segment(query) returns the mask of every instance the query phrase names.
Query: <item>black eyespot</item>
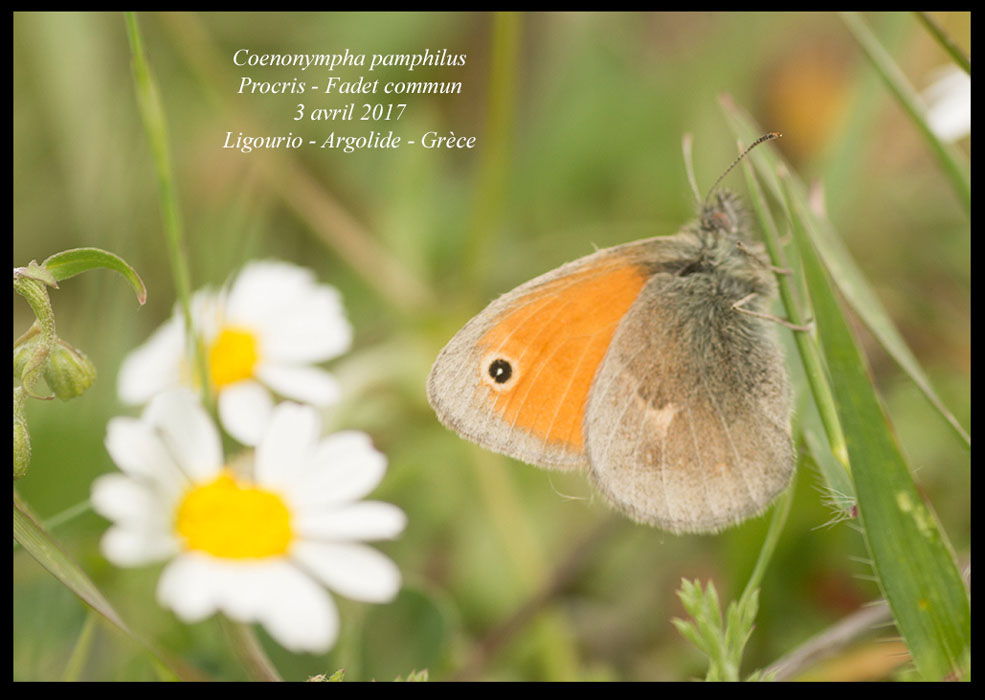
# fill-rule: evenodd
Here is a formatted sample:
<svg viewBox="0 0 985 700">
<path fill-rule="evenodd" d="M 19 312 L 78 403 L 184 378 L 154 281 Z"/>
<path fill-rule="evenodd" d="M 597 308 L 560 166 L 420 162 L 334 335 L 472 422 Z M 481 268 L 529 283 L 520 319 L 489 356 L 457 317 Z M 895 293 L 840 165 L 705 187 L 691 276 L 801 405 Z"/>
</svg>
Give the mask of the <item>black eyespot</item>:
<svg viewBox="0 0 985 700">
<path fill-rule="evenodd" d="M 512 374 L 512 368 L 509 362 L 501 358 L 499 358 L 491 362 L 488 369 L 489 376 L 498 384 L 502 384 L 508 381 Z"/>
</svg>

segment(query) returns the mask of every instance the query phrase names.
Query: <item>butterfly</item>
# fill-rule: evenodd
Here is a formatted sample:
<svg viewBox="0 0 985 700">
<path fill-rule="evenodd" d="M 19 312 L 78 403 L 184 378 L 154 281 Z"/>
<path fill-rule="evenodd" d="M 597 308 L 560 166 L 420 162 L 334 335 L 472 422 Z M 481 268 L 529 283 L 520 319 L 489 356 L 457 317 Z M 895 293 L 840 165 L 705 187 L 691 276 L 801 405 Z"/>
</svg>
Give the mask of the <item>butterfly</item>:
<svg viewBox="0 0 985 700">
<path fill-rule="evenodd" d="M 546 469 L 584 470 L 607 502 L 633 519 L 676 533 L 713 533 L 762 512 L 788 484 L 793 473 L 795 453 L 790 435 L 791 393 L 782 352 L 766 310 L 777 289 L 774 272 L 760 245 L 752 242 L 747 215 L 737 195 L 713 188 L 701 207 L 698 219 L 671 236 L 656 237 L 603 249 L 545 273 L 494 300 L 458 332 L 438 355 L 427 381 L 427 396 L 440 421 L 463 437 L 486 448 Z M 771 138 L 779 134 L 767 134 L 747 149 Z"/>
</svg>

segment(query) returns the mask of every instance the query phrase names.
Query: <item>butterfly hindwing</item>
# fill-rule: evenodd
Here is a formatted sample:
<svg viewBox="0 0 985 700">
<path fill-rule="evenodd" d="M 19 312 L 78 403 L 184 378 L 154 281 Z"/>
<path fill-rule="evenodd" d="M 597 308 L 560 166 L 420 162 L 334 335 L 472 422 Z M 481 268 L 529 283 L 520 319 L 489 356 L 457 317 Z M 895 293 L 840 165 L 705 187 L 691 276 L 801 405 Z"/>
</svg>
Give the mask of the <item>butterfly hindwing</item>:
<svg viewBox="0 0 985 700">
<path fill-rule="evenodd" d="M 794 466 L 789 424 L 789 393 L 782 355 L 769 322 L 737 313 L 726 298 L 715 304 L 715 279 L 657 273 L 650 280 L 624 318 L 595 379 L 586 415 L 587 448 L 592 477 L 608 501 L 634 518 L 674 532 L 715 532 L 760 512 L 788 484 Z M 690 300 L 701 298 L 700 311 Z"/>
</svg>

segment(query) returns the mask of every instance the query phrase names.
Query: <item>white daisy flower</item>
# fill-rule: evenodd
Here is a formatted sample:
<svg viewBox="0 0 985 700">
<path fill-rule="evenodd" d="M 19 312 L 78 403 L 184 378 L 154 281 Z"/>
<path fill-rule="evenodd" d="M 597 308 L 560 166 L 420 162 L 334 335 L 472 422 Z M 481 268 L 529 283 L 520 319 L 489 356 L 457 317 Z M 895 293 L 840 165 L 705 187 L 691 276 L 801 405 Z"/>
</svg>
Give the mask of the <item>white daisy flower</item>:
<svg viewBox="0 0 985 700">
<path fill-rule="evenodd" d="M 335 642 L 338 629 L 337 607 L 323 586 L 354 600 L 382 603 L 393 598 L 400 588 L 400 572 L 390 559 L 361 542 L 393 538 L 405 528 L 406 517 L 400 509 L 386 502 L 360 501 L 382 480 L 387 462 L 363 432 L 347 431 L 320 438 L 320 418 L 315 408 L 286 402 L 275 407 L 270 424 L 254 455 L 251 475 L 245 476 L 224 464 L 219 433 L 190 390 L 165 391 L 153 399 L 139 419 L 118 417 L 109 422 L 105 446 L 123 473 L 104 475 L 92 484 L 93 509 L 114 522 L 100 542 L 104 556 L 119 566 L 137 566 L 168 559 L 157 588 L 158 601 L 189 623 L 221 612 L 240 622 L 260 622 L 279 643 L 291 651 L 324 652 Z"/>
<path fill-rule="evenodd" d="M 211 387 L 217 396 L 220 421 L 228 433 L 244 444 L 255 445 L 269 422 L 274 403 L 271 391 L 284 397 L 321 407 L 335 403 L 340 393 L 335 379 L 326 371 L 311 365 L 345 353 L 351 343 L 352 329 L 346 319 L 338 290 L 328 285 L 318 285 L 310 270 L 282 262 L 260 261 L 247 264 L 232 283 L 219 292 L 206 289 L 195 294 L 192 300 L 192 320 L 204 343 Z M 163 390 L 180 386 L 195 387 L 195 372 L 189 367 L 183 317 L 177 307 L 172 317 L 124 360 L 118 379 L 118 394 L 124 402 L 141 406 Z"/>
</svg>

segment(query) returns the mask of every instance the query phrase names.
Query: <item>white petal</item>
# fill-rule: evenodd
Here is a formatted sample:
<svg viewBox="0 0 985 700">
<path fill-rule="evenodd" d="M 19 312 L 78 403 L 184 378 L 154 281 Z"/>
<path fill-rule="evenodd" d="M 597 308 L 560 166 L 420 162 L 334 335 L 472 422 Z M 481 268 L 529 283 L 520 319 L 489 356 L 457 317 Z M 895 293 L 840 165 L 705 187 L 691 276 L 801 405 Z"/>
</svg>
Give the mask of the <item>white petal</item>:
<svg viewBox="0 0 985 700">
<path fill-rule="evenodd" d="M 325 438 L 318 446 L 304 473 L 290 485 L 288 492 L 292 502 L 301 510 L 320 507 L 332 504 L 359 500 L 371 492 L 383 478 L 387 464 L 386 457 L 374 448 L 368 435 L 358 431 L 342 431 Z"/>
<path fill-rule="evenodd" d="M 335 288 L 325 285 L 308 289 L 282 313 L 263 319 L 260 327 L 264 341 L 264 356 L 282 364 L 305 364 L 322 362 L 342 354 L 350 347 L 353 333 L 351 326 L 345 316 L 340 294 Z"/>
<path fill-rule="evenodd" d="M 179 550 L 179 543 L 172 535 L 155 530 L 151 531 L 114 526 L 105 532 L 100 543 L 102 552 L 107 559 L 118 566 L 125 567 L 141 566 L 171 557 Z"/>
<path fill-rule="evenodd" d="M 259 620 L 274 639 L 287 649 L 296 652 L 323 653 L 329 650 L 337 638 L 339 624 L 337 610 L 334 602 L 325 590 L 311 578 L 292 568 L 280 571 L 276 585 L 276 595 L 268 599 L 266 608 L 259 614 Z"/>
<path fill-rule="evenodd" d="M 286 263 L 274 261 L 255 261 L 246 265 L 233 282 L 227 298 L 226 317 L 228 322 L 253 326 L 286 313 L 315 286 L 314 275 L 310 270 Z"/>
<path fill-rule="evenodd" d="M 158 598 L 161 603 L 175 610 L 179 617 L 187 621 L 200 620 L 218 611 L 223 611 L 236 620 L 247 622 L 256 620 L 259 613 L 263 608 L 267 597 L 276 594 L 267 581 L 268 571 L 284 564 L 282 559 L 246 560 L 220 559 L 195 550 L 182 554 L 169 564 L 163 573 L 158 586 Z"/>
<path fill-rule="evenodd" d="M 376 550 L 362 545 L 307 542 L 298 542 L 292 547 L 291 556 L 334 591 L 351 599 L 369 602 L 385 602 L 393 599 L 401 586 L 401 576 L 398 568 L 391 560 Z"/>
<path fill-rule="evenodd" d="M 195 482 L 210 480 L 223 466 L 223 453 L 219 434 L 211 419 L 202 407 L 197 398 L 190 390 L 175 390 L 160 394 L 153 399 L 145 411 L 142 420 L 154 426 L 165 448 L 174 458 L 181 470 Z"/>
<path fill-rule="evenodd" d="M 290 574 L 290 565 L 281 558 L 275 558 L 256 560 L 239 560 L 215 558 L 208 557 L 206 565 L 211 579 L 209 586 L 215 599 L 216 607 L 234 619 L 246 622 L 256 621 L 268 605 L 268 599 L 279 594 L 282 587 L 277 583 L 284 574 L 283 569 L 287 568 Z"/>
<path fill-rule="evenodd" d="M 282 559 L 251 561 L 220 560 L 197 553 L 189 553 L 176 558 L 165 570 L 158 585 L 158 598 L 162 604 L 174 609 L 177 615 L 188 622 L 200 620 L 220 610 L 233 619 L 243 622 L 261 622 L 279 643 L 293 651 L 326 651 L 337 637 L 338 623 L 337 611 L 329 596 L 310 578 Z"/>
<path fill-rule="evenodd" d="M 118 417 L 110 420 L 107 426 L 105 445 L 114 463 L 127 474 L 142 482 L 154 485 L 164 493 L 173 496 L 183 491 L 188 482 L 187 478 L 166 450 L 159 437 L 148 423 L 132 418 Z"/>
<path fill-rule="evenodd" d="M 195 622 L 206 618 L 218 610 L 218 599 L 217 590 L 221 590 L 224 579 L 212 564 L 214 559 L 198 553 L 185 553 L 176 557 L 165 568 L 158 583 L 157 598 L 161 605 L 172 609 L 185 622 Z"/>
<path fill-rule="evenodd" d="M 161 532 L 168 532 L 173 516 L 173 511 L 176 501 L 165 497 L 145 484 L 118 473 L 99 476 L 92 484 L 90 501 L 94 510 L 105 518 L 124 525 L 155 528 Z"/>
<path fill-rule="evenodd" d="M 335 403 L 340 395 L 340 390 L 337 382 L 333 376 L 324 370 L 313 367 L 268 364 L 264 361 L 256 370 L 256 377 L 277 393 L 287 398 L 322 407 Z"/>
<path fill-rule="evenodd" d="M 185 348 L 185 338 L 183 322 L 179 316 L 173 316 L 154 332 L 147 341 L 129 354 L 123 361 L 118 377 L 118 393 L 122 401 L 131 404 L 144 404 L 156 394 L 165 389 L 181 385 L 181 369 Z"/>
<path fill-rule="evenodd" d="M 267 432 L 256 451 L 255 468 L 255 477 L 258 483 L 271 487 L 286 489 L 293 483 L 304 470 L 314 453 L 321 428 L 320 416 L 313 407 L 286 402 L 275 407 Z"/>
<path fill-rule="evenodd" d="M 368 501 L 349 505 L 339 509 L 317 512 L 304 512 L 296 515 L 293 529 L 305 539 L 320 541 L 353 541 L 387 539 L 392 538 L 401 533 L 406 525 L 406 515 L 397 507 L 387 503 L 372 501 Z"/>
<path fill-rule="evenodd" d="M 255 381 L 245 380 L 225 387 L 218 397 L 218 411 L 221 423 L 227 432 L 242 444 L 253 446 L 257 445 L 268 428 L 273 408 L 273 401 L 268 391 Z"/>
</svg>

